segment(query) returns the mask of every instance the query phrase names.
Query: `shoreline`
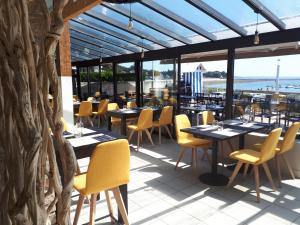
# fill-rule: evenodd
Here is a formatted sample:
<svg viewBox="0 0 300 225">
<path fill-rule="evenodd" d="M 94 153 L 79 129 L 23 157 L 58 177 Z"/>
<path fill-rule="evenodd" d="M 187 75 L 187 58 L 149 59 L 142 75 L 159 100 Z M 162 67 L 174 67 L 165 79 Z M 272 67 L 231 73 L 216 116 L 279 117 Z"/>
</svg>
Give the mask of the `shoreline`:
<svg viewBox="0 0 300 225">
<path fill-rule="evenodd" d="M 217 84 L 226 83 L 226 79 L 222 78 L 203 78 L 203 83 L 206 84 L 210 84 L 212 83 Z M 238 78 L 234 80 L 234 82 L 241 83 L 249 83 L 261 81 L 275 81 L 275 79 L 257 79 L 259 78 L 255 79 L 242 79 Z M 300 80 L 299 78 L 294 78 L 296 79 L 279 79 L 282 80 Z"/>
</svg>

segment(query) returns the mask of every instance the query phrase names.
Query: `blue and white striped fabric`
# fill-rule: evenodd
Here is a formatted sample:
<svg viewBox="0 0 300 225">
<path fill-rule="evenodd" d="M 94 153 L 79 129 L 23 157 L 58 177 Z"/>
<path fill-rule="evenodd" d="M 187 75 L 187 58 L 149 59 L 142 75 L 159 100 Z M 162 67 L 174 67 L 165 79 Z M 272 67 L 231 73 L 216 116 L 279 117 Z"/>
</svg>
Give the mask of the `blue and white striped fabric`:
<svg viewBox="0 0 300 225">
<path fill-rule="evenodd" d="M 203 92 L 203 76 L 201 71 L 196 71 L 194 72 L 187 72 L 183 73 L 184 81 L 185 86 L 189 86 L 191 87 L 192 95 L 193 96 L 196 94 L 194 93 L 199 93 Z"/>
</svg>

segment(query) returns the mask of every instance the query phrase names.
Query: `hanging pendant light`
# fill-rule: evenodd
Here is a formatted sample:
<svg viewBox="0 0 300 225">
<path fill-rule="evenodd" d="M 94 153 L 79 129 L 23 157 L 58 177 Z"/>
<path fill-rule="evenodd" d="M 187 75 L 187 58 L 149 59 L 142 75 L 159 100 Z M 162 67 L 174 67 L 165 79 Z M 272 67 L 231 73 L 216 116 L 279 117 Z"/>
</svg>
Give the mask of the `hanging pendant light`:
<svg viewBox="0 0 300 225">
<path fill-rule="evenodd" d="M 142 44 L 141 55 L 141 59 L 145 58 L 144 57 L 144 52 L 143 41 L 143 37 L 142 40 Z"/>
<path fill-rule="evenodd" d="M 130 4 L 130 15 L 128 25 L 128 29 L 131 30 L 132 30 L 133 26 L 133 22 L 131 12 L 131 2 Z"/>
<path fill-rule="evenodd" d="M 258 12 L 257 15 L 256 29 L 254 37 L 254 45 L 258 45 L 260 43 L 260 39 L 258 29 Z"/>
</svg>

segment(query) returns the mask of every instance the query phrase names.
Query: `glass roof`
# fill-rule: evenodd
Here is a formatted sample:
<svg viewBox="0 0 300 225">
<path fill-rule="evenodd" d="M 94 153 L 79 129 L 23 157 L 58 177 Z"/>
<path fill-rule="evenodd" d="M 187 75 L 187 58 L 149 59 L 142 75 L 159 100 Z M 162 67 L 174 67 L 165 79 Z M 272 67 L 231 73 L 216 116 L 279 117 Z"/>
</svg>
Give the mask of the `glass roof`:
<svg viewBox="0 0 300 225">
<path fill-rule="evenodd" d="M 70 31 L 72 46 L 72 60 L 82 60 L 98 57 L 101 45 L 103 57 L 115 56 L 140 52 L 143 47 L 145 51 L 149 51 L 182 46 L 192 44 L 226 39 L 243 36 L 253 35 L 256 28 L 256 21 L 255 4 L 251 4 L 252 0 L 248 0 L 247 5 L 244 0 L 145 0 L 140 2 L 131 4 L 131 15 L 130 13 L 130 4 L 117 4 L 105 3 L 98 5 L 70 21 Z M 264 33 L 273 31 L 277 31 L 281 28 L 288 29 L 300 27 L 300 0 L 261 0 L 252 2 L 260 4 L 258 22 L 258 29 L 259 33 Z M 130 15 L 132 16 L 133 24 L 133 28 L 129 30 L 128 25 Z M 270 12 L 275 20 L 269 19 Z M 276 25 L 276 20 L 280 22 L 282 26 Z"/>
</svg>

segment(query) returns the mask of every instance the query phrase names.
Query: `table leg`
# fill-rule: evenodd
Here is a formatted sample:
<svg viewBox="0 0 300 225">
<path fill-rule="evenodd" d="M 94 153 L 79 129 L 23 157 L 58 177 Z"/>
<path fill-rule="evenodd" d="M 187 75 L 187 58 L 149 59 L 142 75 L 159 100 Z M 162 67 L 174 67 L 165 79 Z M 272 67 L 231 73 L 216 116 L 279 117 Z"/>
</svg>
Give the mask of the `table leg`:
<svg viewBox="0 0 300 225">
<path fill-rule="evenodd" d="M 217 171 L 218 163 L 218 142 L 217 140 L 213 140 L 212 147 L 212 158 L 211 169 L 211 173 L 208 173 L 202 174 L 199 176 L 199 180 L 204 183 L 213 186 L 224 186 L 228 183 L 228 179 L 229 180 L 227 176 L 220 174 L 219 175 Z"/>
<path fill-rule="evenodd" d="M 122 117 L 121 120 L 121 134 L 125 136 L 126 136 L 127 130 L 126 121 L 126 117 Z"/>
<path fill-rule="evenodd" d="M 111 131 L 112 125 L 111 120 L 111 116 L 108 116 L 107 118 L 107 122 L 108 130 Z"/>
<path fill-rule="evenodd" d="M 127 184 L 126 184 L 119 186 L 120 191 L 124 204 L 127 214 L 128 214 L 128 189 Z M 118 210 L 118 222 L 122 224 L 124 224 L 122 217 L 120 212 Z"/>
</svg>

